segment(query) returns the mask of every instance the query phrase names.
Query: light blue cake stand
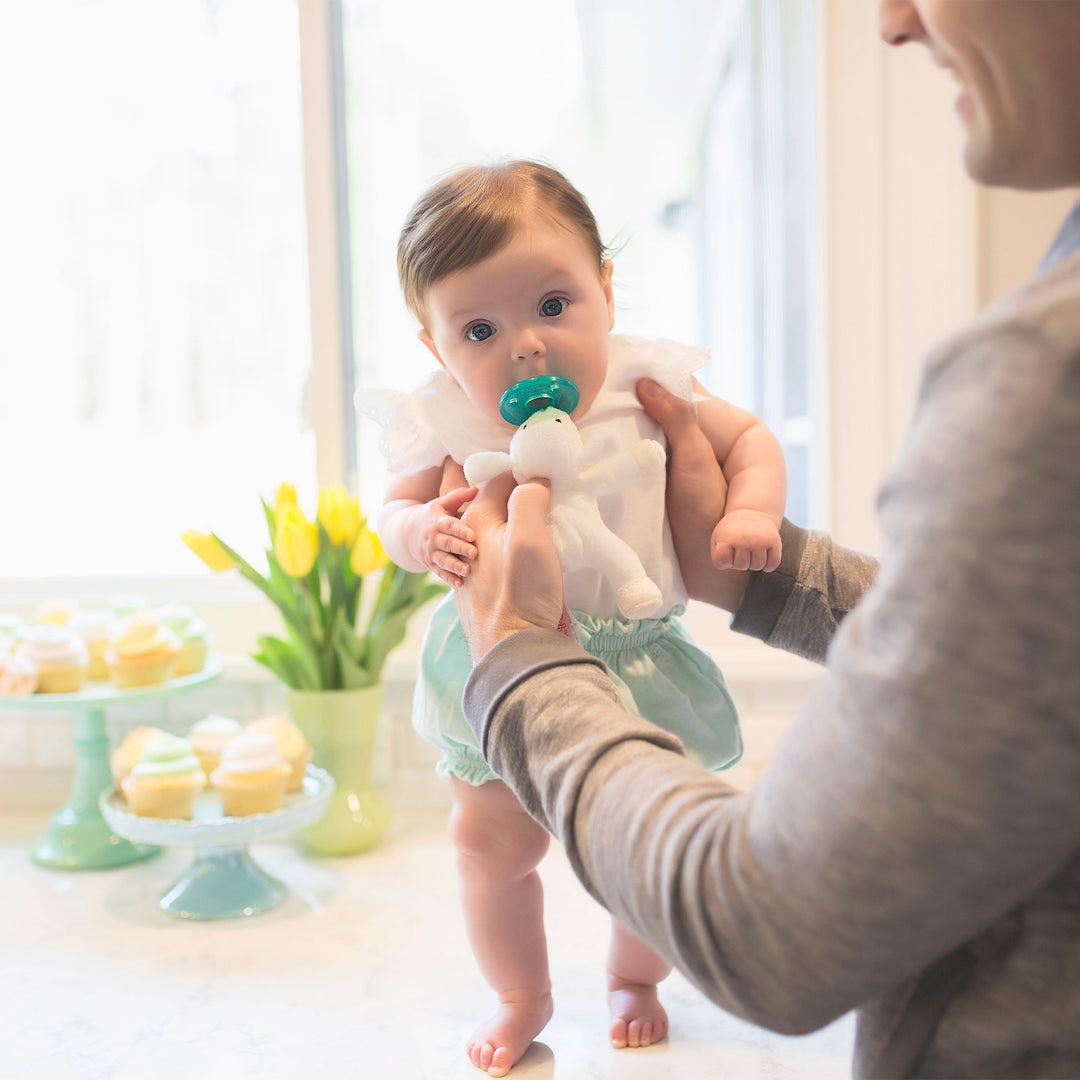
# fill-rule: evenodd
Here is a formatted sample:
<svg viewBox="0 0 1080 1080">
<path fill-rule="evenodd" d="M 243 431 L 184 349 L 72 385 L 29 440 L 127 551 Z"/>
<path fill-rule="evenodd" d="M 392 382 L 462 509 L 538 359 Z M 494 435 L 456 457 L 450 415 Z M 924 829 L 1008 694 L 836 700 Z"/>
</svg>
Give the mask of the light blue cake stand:
<svg viewBox="0 0 1080 1080">
<path fill-rule="evenodd" d="M 124 866 L 159 854 L 160 846 L 134 844 L 111 831 L 99 807 L 100 796 L 114 785 L 109 765 L 110 744 L 104 715 L 108 707 L 160 701 L 199 688 L 220 676 L 223 665 L 220 655 L 210 653 L 202 671 L 144 688 L 118 689 L 109 682 L 88 682 L 80 692 L 0 697 L 0 707 L 21 711 L 69 711 L 74 717 L 75 776 L 72 792 L 66 804 L 54 813 L 45 832 L 30 847 L 32 861 L 46 867 L 70 870 L 100 870 Z"/>
<path fill-rule="evenodd" d="M 100 809 L 110 827 L 121 836 L 138 843 L 194 846 L 196 855 L 191 865 L 162 895 L 159 906 L 170 915 L 188 920 L 213 920 L 248 916 L 269 910 L 283 902 L 289 894 L 288 887 L 262 870 L 248 852 L 248 843 L 284 835 L 318 820 L 326 811 L 334 786 L 333 779 L 324 770 L 308 765 L 300 791 L 286 795 L 282 807 L 275 812 L 239 817 L 224 817 L 218 797 L 208 790 L 197 797 L 192 820 L 165 820 L 134 815 L 114 787 L 100 797 Z"/>
</svg>

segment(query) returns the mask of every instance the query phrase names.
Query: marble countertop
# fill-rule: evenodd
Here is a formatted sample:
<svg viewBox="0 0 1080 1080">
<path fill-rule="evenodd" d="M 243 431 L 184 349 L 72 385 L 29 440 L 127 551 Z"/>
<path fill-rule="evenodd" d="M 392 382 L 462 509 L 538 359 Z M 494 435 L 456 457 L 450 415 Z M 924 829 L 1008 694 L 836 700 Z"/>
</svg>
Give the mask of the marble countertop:
<svg viewBox="0 0 1080 1080">
<path fill-rule="evenodd" d="M 160 912 L 156 900 L 190 862 L 191 850 L 169 849 L 145 863 L 105 872 L 65 872 L 31 864 L 26 848 L 47 824 L 47 814 L 0 814 L 0 1001 L 0 1075 L 38 1080 L 257 1080 L 315 1075 L 373 1080 L 473 1080 L 482 1075 L 464 1057 L 466 1035 L 491 1011 L 492 999 L 471 958 L 458 907 L 453 855 L 440 815 L 399 816 L 375 852 L 343 859 L 311 859 L 289 840 L 251 847 L 261 867 L 288 884 L 293 894 L 279 909 L 250 918 L 193 924 Z M 850 1016 L 807 1038 L 785 1038 L 754 1028 L 718 1010 L 677 974 L 661 991 L 673 1025 L 669 1039 L 649 1049 L 614 1051 L 607 1044 L 603 976 L 608 916 L 581 890 L 558 849 L 543 863 L 556 1015 L 511 1076 L 517 1080 L 656 1080 L 712 1076 L 822 1080 L 849 1076 L 853 1026 Z"/>
</svg>

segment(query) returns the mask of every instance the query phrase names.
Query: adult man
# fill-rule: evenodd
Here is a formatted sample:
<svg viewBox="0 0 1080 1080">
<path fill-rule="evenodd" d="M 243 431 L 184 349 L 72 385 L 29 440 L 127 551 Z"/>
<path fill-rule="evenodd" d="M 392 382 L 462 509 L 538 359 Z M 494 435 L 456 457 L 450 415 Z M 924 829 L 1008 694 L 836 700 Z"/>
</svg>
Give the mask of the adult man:
<svg viewBox="0 0 1080 1080">
<path fill-rule="evenodd" d="M 744 796 L 684 760 L 674 739 L 622 711 L 601 667 L 554 631 L 561 607 L 557 564 L 542 527 L 546 493 L 536 485 L 492 484 L 468 511 L 481 554 L 456 598 L 477 663 L 464 702 L 488 761 L 534 815 L 561 838 L 577 874 L 596 897 L 725 1008 L 778 1031 L 807 1031 L 857 1007 L 856 1073 L 868 1076 L 1080 1076 L 1080 618 L 1080 207 L 1076 208 L 1033 282 L 995 304 L 929 358 L 911 433 L 880 497 L 885 553 L 879 564 L 785 522 L 783 564 L 774 574 L 718 574 L 710 568 L 705 540 L 722 507 L 722 484 L 686 408 L 654 386 L 640 387 L 643 404 L 666 428 L 671 451 L 669 510 L 684 575 L 693 595 L 736 611 L 733 627 L 829 664 L 826 674 L 754 791 Z M 919 43 L 960 81 L 956 110 L 965 131 L 964 165 L 977 181 L 1030 189 L 1080 185 L 1080 3 L 1068 0 L 886 0 L 880 4 L 881 34 L 889 44 Z"/>
</svg>

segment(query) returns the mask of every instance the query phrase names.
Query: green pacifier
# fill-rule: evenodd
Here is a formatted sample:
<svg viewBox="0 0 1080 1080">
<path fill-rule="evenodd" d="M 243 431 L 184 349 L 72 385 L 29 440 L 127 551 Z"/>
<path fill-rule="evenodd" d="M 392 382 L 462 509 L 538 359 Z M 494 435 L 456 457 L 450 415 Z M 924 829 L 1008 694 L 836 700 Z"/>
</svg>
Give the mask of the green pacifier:
<svg viewBox="0 0 1080 1080">
<path fill-rule="evenodd" d="M 500 414 L 508 423 L 518 426 L 536 412 L 551 406 L 569 414 L 578 406 L 580 396 L 577 388 L 571 381 L 557 376 L 538 376 L 518 382 L 505 391 L 500 399 L 499 408 Z"/>
</svg>

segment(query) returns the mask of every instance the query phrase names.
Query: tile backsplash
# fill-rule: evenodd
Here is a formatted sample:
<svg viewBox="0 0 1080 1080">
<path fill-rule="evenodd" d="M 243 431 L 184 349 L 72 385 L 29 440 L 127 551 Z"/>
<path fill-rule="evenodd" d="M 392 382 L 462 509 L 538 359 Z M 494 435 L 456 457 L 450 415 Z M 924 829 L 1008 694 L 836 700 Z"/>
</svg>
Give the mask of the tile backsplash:
<svg viewBox="0 0 1080 1080">
<path fill-rule="evenodd" d="M 770 759 L 779 739 L 820 675 L 820 669 L 806 662 L 773 653 L 737 652 L 720 660 L 740 714 L 746 750 L 742 760 L 724 775 L 742 789 L 751 785 Z M 64 803 L 71 789 L 75 756 L 72 714 L 64 711 L 24 710 L 8 707 L 0 710 L 0 810 L 52 810 Z M 438 754 L 413 731 L 410 718 L 416 660 L 401 652 L 392 657 L 386 671 L 383 710 L 373 764 L 373 778 L 396 809 L 441 809 L 450 806 L 445 783 L 433 773 Z M 212 712 L 227 715 L 243 723 L 260 716 L 287 711 L 283 688 L 269 673 L 246 657 L 230 658 L 221 677 L 204 687 L 162 702 L 108 708 L 107 727 L 113 746 L 132 728 L 145 723 L 184 736 L 195 721 Z"/>
</svg>

